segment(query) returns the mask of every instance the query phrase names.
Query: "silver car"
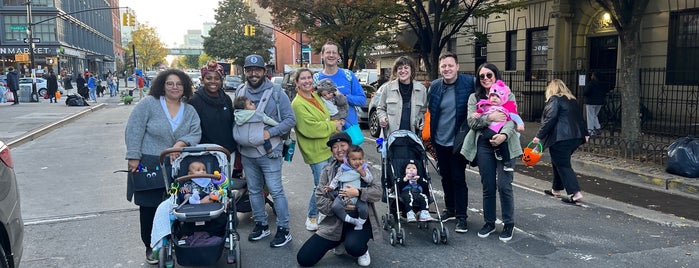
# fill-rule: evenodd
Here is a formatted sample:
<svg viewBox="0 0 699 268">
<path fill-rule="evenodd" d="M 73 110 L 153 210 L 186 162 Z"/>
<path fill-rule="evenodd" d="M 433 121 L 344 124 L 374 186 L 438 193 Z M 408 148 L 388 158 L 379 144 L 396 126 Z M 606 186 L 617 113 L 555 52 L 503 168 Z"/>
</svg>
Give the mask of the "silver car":
<svg viewBox="0 0 699 268">
<path fill-rule="evenodd" d="M 0 228 L 0 267 L 19 267 L 21 258 L 23 251 L 23 221 L 21 215 L 19 193 L 11 156 L 10 149 L 3 141 L 0 141 L 0 223 L 2 228 Z"/>
</svg>

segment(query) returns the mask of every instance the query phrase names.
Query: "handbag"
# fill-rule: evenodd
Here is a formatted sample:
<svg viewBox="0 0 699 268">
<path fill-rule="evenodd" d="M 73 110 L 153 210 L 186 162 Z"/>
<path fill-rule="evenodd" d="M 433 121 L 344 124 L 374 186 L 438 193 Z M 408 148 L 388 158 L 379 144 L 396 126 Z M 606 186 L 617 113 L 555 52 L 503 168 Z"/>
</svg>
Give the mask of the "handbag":
<svg viewBox="0 0 699 268">
<path fill-rule="evenodd" d="M 163 171 L 160 165 L 159 155 L 145 155 L 144 153 L 141 157 L 137 172 L 128 172 L 128 179 L 133 187 L 134 191 L 142 191 L 163 188 L 165 188 L 165 183 L 163 175 Z"/>
<path fill-rule="evenodd" d="M 9 91 L 6 91 L 5 96 L 6 101 L 10 102 L 14 102 L 15 101 L 14 99 L 14 95 L 12 91 L 11 90 L 7 90 Z"/>
<path fill-rule="evenodd" d="M 364 142 L 364 137 L 362 133 L 359 125 L 357 124 L 358 125 L 353 125 L 348 128 L 344 130 L 350 137 L 353 145 L 360 145 Z"/>
</svg>

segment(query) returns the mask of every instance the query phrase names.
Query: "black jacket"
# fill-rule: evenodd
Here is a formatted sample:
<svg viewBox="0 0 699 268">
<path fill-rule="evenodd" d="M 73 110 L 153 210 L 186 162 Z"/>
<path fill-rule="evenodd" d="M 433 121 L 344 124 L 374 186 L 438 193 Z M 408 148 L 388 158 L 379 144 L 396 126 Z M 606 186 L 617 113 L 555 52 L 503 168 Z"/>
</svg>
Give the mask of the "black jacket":
<svg viewBox="0 0 699 268">
<path fill-rule="evenodd" d="M 581 110 L 576 100 L 561 96 L 552 96 L 547 102 L 542 115 L 542 125 L 537 134 L 536 137 L 543 141 L 544 149 L 549 147 L 557 142 L 574 139 L 582 139 L 584 143 L 584 137 L 589 135 L 586 129 L 585 121 L 582 116 Z"/>
<path fill-rule="evenodd" d="M 236 145 L 233 136 L 233 128 L 234 120 L 232 99 L 220 89 L 217 98 L 213 98 L 208 96 L 205 89 L 202 87 L 195 92 L 190 100 L 188 100 L 188 104 L 192 105 L 198 113 L 200 119 L 202 134 L 200 144 L 205 143 L 211 143 L 220 145 L 227 149 L 232 153 L 235 151 Z"/>
<path fill-rule="evenodd" d="M 11 71 L 7 73 L 7 80 L 8 88 L 12 91 L 18 91 L 19 89 L 19 76 L 17 72 L 18 71 Z"/>
<path fill-rule="evenodd" d="M 585 104 L 594 105 L 604 105 L 606 101 L 606 96 L 610 88 L 604 83 L 600 81 L 595 79 L 596 80 L 591 80 L 587 86 L 584 91 L 585 100 Z"/>
</svg>

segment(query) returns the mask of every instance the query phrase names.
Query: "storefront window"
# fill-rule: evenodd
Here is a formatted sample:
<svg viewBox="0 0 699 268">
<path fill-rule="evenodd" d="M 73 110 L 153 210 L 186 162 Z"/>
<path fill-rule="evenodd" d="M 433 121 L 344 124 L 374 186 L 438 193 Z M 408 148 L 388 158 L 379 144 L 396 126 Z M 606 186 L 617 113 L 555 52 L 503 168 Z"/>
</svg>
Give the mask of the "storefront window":
<svg viewBox="0 0 699 268">
<path fill-rule="evenodd" d="M 32 0 L 32 6 L 54 7 L 54 0 Z M 26 0 L 3 0 L 4 7 L 5 6 L 26 6 Z"/>
</svg>

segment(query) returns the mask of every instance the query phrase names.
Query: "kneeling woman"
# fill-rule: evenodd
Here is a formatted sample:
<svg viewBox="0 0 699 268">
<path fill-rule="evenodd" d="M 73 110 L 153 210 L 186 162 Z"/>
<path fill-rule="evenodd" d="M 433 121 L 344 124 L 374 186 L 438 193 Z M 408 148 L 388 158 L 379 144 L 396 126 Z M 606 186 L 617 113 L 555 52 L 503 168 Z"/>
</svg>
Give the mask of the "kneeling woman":
<svg viewBox="0 0 699 268">
<path fill-rule="evenodd" d="M 335 175 L 338 168 L 347 154 L 351 139 L 347 133 L 341 132 L 332 135 L 327 143 L 333 153 L 333 160 L 322 170 L 315 196 L 318 210 L 326 216 L 319 224 L 317 232 L 307 240 L 297 254 L 297 262 L 304 267 L 312 266 L 319 262 L 329 250 L 344 244 L 347 254 L 359 258 L 357 263 L 361 266 L 367 266 L 371 263 L 368 248 L 368 240 L 380 238 L 380 224 L 375 210 L 374 203 L 379 201 L 382 195 L 380 180 L 373 180 L 369 183 L 365 183 L 359 188 L 348 186 L 340 191 L 340 195 L 350 198 L 357 197 L 361 200 L 367 202 L 369 207 L 369 215 L 361 230 L 355 230 L 355 224 L 347 224 L 333 213 L 332 205 L 335 198 L 331 192 L 319 190 L 325 188 Z M 353 217 L 357 217 L 357 211 L 348 208 L 347 213 Z"/>
</svg>

